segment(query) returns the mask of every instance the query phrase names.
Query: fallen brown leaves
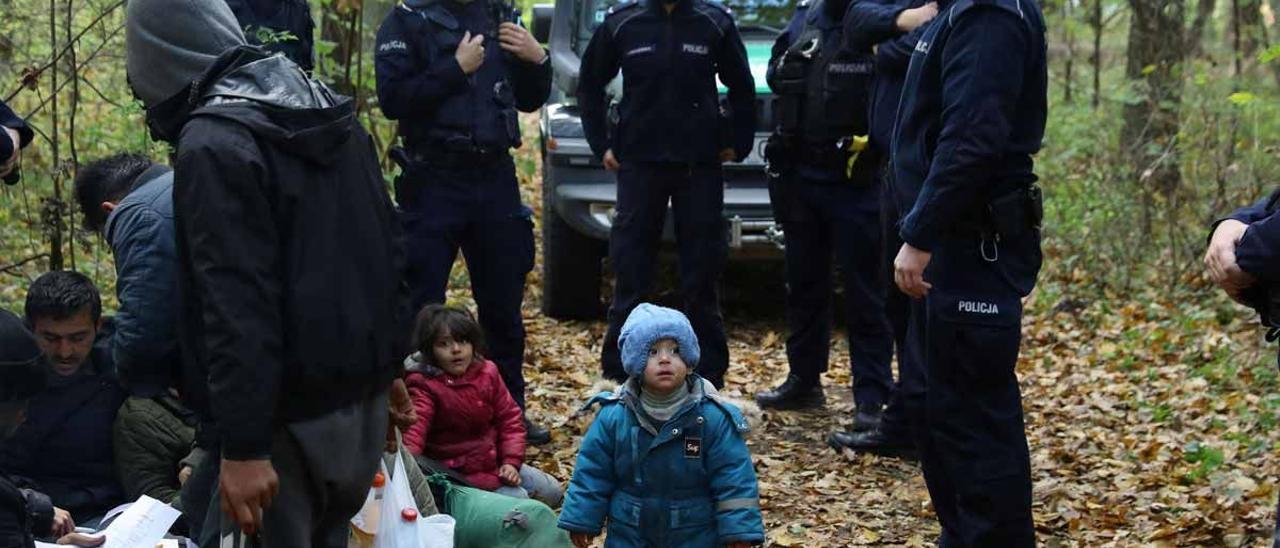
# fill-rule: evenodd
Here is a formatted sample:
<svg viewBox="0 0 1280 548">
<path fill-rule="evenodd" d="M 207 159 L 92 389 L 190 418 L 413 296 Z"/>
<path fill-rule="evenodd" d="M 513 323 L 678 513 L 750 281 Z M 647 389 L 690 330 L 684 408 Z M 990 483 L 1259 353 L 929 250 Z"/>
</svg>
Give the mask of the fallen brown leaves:
<svg viewBox="0 0 1280 548">
<path fill-rule="evenodd" d="M 1019 366 L 1033 466 L 1035 520 L 1041 543 L 1048 546 L 1269 546 L 1280 457 L 1275 451 L 1280 408 L 1272 346 L 1261 344 L 1261 333 L 1242 310 L 1226 308 L 1203 287 L 1170 297 L 1151 290 L 1148 300 L 1118 295 L 1095 303 L 1069 299 L 1071 283 L 1043 279 L 1041 291 L 1030 299 Z M 891 459 L 835 453 L 824 445 L 825 435 L 851 422 L 847 349 L 838 335 L 833 337 L 832 370 L 825 377 L 830 402 L 826 411 L 810 413 L 768 413 L 749 441 L 759 476 L 769 546 L 806 547 L 878 545 L 931 546 L 939 534 L 918 467 Z M 539 315 L 536 268 L 526 301 L 528 397 L 533 418 L 554 428 L 552 444 L 531 450 L 531 458 L 544 469 L 567 481 L 586 420 L 573 417 L 597 376 L 603 322 L 558 322 Z M 776 306 L 760 312 L 758 286 L 737 297 L 730 286 L 726 301 L 732 365 L 726 390 L 743 399 L 780 381 L 786 374 L 785 325 Z M 537 176 L 523 175 L 525 200 L 540 211 Z M 536 148 L 521 152 L 521 162 L 536 166 Z M 465 290 L 450 296 L 468 303 Z"/>
</svg>

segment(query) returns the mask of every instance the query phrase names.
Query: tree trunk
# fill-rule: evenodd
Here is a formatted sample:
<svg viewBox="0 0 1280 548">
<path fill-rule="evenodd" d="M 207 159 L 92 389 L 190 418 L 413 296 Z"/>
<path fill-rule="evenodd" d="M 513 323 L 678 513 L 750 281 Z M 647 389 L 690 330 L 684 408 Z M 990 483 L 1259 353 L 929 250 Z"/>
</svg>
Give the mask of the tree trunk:
<svg viewBox="0 0 1280 548">
<path fill-rule="evenodd" d="M 1143 225 L 1150 233 L 1152 206 L 1157 193 L 1170 198 L 1181 185 L 1176 140 L 1179 130 L 1179 111 L 1182 97 L 1184 50 L 1184 8 L 1181 0 L 1130 0 L 1132 15 L 1127 50 L 1126 76 L 1136 90 L 1143 95 L 1142 100 L 1125 106 L 1121 141 L 1129 154 L 1144 207 Z"/>
<path fill-rule="evenodd" d="M 1268 65 L 1276 82 L 1278 87 L 1280 87 L 1280 60 L 1272 60 Z M 1269 6 L 1274 16 L 1280 17 L 1280 0 L 1269 0 Z M 1267 36 L 1266 47 L 1271 47 L 1272 42 L 1269 36 Z M 1266 30 L 1266 26 L 1264 25 L 1263 29 Z"/>
<path fill-rule="evenodd" d="M 1239 52 L 1246 67 L 1254 65 L 1258 53 L 1265 43 L 1265 28 L 1261 14 L 1261 0 L 1237 0 L 1239 23 L 1238 30 L 1240 34 L 1240 48 Z"/>
<path fill-rule="evenodd" d="M 1064 103 L 1069 104 L 1073 102 L 1074 63 L 1076 51 L 1076 45 L 1074 32 L 1071 17 L 1073 12 L 1072 7 L 1074 0 L 1064 0 L 1062 13 L 1063 25 L 1064 41 L 1066 45 L 1067 53 L 1065 62 L 1064 79 L 1065 77 L 1063 96 Z"/>
<path fill-rule="evenodd" d="M 1092 56 L 1093 80 L 1092 85 L 1093 89 L 1092 102 L 1092 108 L 1096 110 L 1100 105 L 1100 86 L 1102 35 L 1104 29 L 1104 25 L 1102 5 L 1102 0 L 1093 0 L 1092 10 L 1092 14 L 1090 22 L 1093 32 L 1093 51 Z"/>
<path fill-rule="evenodd" d="M 1198 57 L 1203 55 L 1203 50 L 1204 34 L 1211 17 L 1216 7 L 1216 0 L 1198 0 L 1195 17 L 1191 26 L 1187 34 L 1187 49 L 1189 57 Z"/>
<path fill-rule="evenodd" d="M 62 177 L 59 136 L 59 121 L 58 82 L 59 70 L 57 60 L 50 69 L 51 109 L 51 122 L 49 129 L 52 152 L 51 172 L 53 180 L 53 195 L 45 200 L 41 215 L 50 239 L 49 250 L 49 271 L 63 270 L 64 264 L 63 243 L 64 237 L 62 207 Z M 58 51 L 59 42 L 57 29 L 58 13 L 56 0 L 49 0 L 49 19 L 50 43 L 52 51 Z"/>
<path fill-rule="evenodd" d="M 352 72 L 359 39 L 356 23 L 359 19 L 363 2 L 359 0 L 334 0 L 321 5 L 321 39 L 335 45 L 329 56 L 331 61 L 328 73 L 324 75 L 338 92 L 350 96 L 354 96 L 357 78 Z"/>
</svg>

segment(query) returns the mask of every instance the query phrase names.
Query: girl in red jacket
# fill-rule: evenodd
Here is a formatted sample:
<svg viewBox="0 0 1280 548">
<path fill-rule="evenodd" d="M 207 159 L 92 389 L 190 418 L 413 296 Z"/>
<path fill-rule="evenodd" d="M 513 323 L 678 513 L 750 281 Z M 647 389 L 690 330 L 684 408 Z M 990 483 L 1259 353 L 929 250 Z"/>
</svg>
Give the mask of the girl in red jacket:
<svg viewBox="0 0 1280 548">
<path fill-rule="evenodd" d="M 483 350 L 482 329 L 467 310 L 440 305 L 427 305 L 417 316 L 413 340 L 417 352 L 406 359 L 406 381 L 419 421 L 403 433 L 403 441 L 410 451 L 438 461 L 463 475 L 472 486 L 512 496 L 539 500 L 554 508 L 559 506 L 562 495 L 561 483 L 553 477 L 524 463 L 526 434 L 521 411 L 503 383 L 496 365 L 479 354 Z"/>
</svg>

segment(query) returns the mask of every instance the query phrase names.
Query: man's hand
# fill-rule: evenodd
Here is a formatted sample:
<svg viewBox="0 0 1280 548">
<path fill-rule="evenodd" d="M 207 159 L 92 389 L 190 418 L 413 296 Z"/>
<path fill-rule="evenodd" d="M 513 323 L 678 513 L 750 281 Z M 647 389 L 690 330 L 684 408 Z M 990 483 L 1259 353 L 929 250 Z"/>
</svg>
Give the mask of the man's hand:
<svg viewBox="0 0 1280 548">
<path fill-rule="evenodd" d="M 484 48 L 483 44 L 484 38 L 484 34 L 477 34 L 473 36 L 467 31 L 458 46 L 455 52 L 455 59 L 465 74 L 471 75 L 478 70 L 484 61 Z"/>
<path fill-rule="evenodd" d="M 1240 269 L 1236 259 L 1236 248 L 1249 225 L 1236 220 L 1229 219 L 1220 223 L 1214 231 L 1204 258 L 1204 262 L 1209 271 L 1212 281 L 1234 299 L 1240 302 L 1243 292 L 1254 284 L 1256 280 L 1252 275 Z"/>
<path fill-rule="evenodd" d="M 177 477 L 179 482 L 180 486 L 185 486 L 185 484 L 190 478 L 194 471 L 192 466 L 183 466 L 180 470 Z"/>
<path fill-rule="evenodd" d="M 510 464 L 503 464 L 499 470 L 499 476 L 503 483 L 509 486 L 517 486 L 521 482 L 518 469 L 514 466 Z"/>
<path fill-rule="evenodd" d="M 0 177 L 6 176 L 14 170 L 18 165 L 21 153 L 21 137 L 17 130 L 8 127 L 4 127 L 5 134 L 12 142 L 12 153 L 10 157 L 3 159 L 3 163 L 0 163 Z"/>
<path fill-rule="evenodd" d="M 87 547 L 94 547 L 104 545 L 106 538 L 106 534 L 94 534 L 72 533 L 59 537 L 56 544 L 61 545 L 69 545 Z"/>
<path fill-rule="evenodd" d="M 75 523 L 70 513 L 62 508 L 54 507 L 54 517 L 50 536 L 55 538 L 70 534 L 75 532 Z"/>
<path fill-rule="evenodd" d="M 938 11 L 936 2 L 930 2 L 917 8 L 907 9 L 900 12 L 895 22 L 896 26 L 898 30 L 905 33 L 910 32 L 930 21 L 937 15 Z"/>
<path fill-rule="evenodd" d="M 620 165 L 611 148 L 604 153 L 602 161 L 604 167 L 609 171 L 619 171 Z"/>
<path fill-rule="evenodd" d="M 909 244 L 904 243 L 900 249 L 894 261 L 894 271 L 895 282 L 901 291 L 914 298 L 923 298 L 932 286 L 924 280 L 923 274 L 931 258 L 931 253 L 915 248 Z"/>
<path fill-rule="evenodd" d="M 725 148 L 720 151 L 719 155 L 719 159 L 722 164 L 728 162 L 733 161 L 736 157 L 736 151 L 732 148 Z"/>
<path fill-rule="evenodd" d="M 589 547 L 595 535 L 590 535 L 586 533 L 576 532 L 571 532 L 570 537 L 572 542 L 576 548 L 585 548 Z"/>
<path fill-rule="evenodd" d="M 264 509 L 268 508 L 279 491 L 279 479 L 270 461 L 265 459 L 244 461 L 229 460 L 224 458 L 221 462 L 219 486 L 222 511 L 238 525 L 246 535 L 253 535 L 262 529 Z"/>
<path fill-rule="evenodd" d="M 547 53 L 526 28 L 510 22 L 504 22 L 499 27 L 498 37 L 500 42 L 500 47 L 517 58 L 527 63 L 538 64 L 545 60 Z"/>
<path fill-rule="evenodd" d="M 384 452 L 393 453 L 399 450 L 396 435 L 397 428 L 405 430 L 417 423 L 418 419 L 413 403 L 403 379 L 394 379 L 388 393 L 389 409 L 389 423 Z"/>
</svg>

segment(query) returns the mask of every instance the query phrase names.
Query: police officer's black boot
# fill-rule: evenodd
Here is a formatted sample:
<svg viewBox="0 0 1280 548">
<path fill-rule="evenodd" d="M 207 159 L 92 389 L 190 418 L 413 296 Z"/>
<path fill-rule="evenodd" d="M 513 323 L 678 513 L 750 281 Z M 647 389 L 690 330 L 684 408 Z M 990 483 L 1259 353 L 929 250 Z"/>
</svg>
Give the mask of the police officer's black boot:
<svg viewBox="0 0 1280 548">
<path fill-rule="evenodd" d="M 858 406 L 855 416 L 852 432 L 867 432 L 879 429 L 882 421 L 883 411 L 882 406 L 875 405 L 873 406 Z"/>
<path fill-rule="evenodd" d="M 825 394 L 819 381 L 806 381 L 797 375 L 791 373 L 780 387 L 755 394 L 755 400 L 762 408 L 784 410 L 812 409 L 821 408 L 825 405 Z"/>
<path fill-rule="evenodd" d="M 533 423 L 529 419 L 525 418 L 524 423 L 526 430 L 526 440 L 529 445 L 543 445 L 549 443 L 551 439 L 549 430 Z"/>
<path fill-rule="evenodd" d="M 919 455 L 914 443 L 908 438 L 901 436 L 888 436 L 880 428 L 874 430 L 855 432 L 836 432 L 831 434 L 827 440 L 828 445 L 838 451 L 847 448 L 860 453 L 869 453 L 882 456 L 912 461 L 919 461 Z"/>
</svg>

